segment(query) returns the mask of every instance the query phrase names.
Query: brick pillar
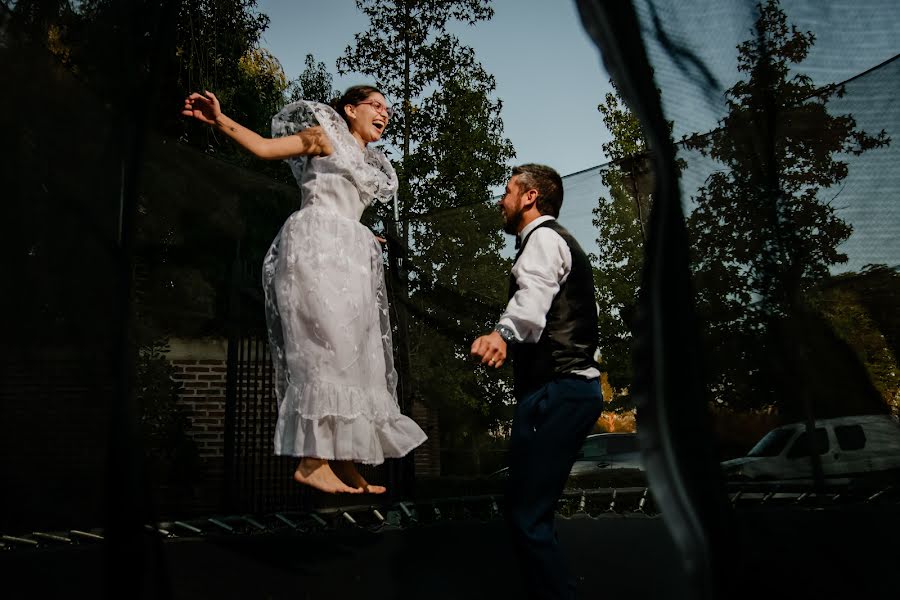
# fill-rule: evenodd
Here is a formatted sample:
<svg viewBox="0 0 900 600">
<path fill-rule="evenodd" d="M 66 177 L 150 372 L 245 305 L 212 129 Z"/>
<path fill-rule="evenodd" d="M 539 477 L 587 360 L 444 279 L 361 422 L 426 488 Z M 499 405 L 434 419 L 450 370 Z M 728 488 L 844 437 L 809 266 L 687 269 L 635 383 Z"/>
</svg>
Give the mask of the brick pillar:
<svg viewBox="0 0 900 600">
<path fill-rule="evenodd" d="M 187 433 L 197 445 L 203 481 L 198 482 L 197 508 L 210 510 L 218 507 L 222 490 L 224 471 L 224 457 L 226 358 L 227 341 L 223 339 L 186 339 L 174 338 L 169 340 L 170 351 L 166 355 L 176 371 L 173 377 L 184 386 L 179 402 L 186 410 L 190 425 Z"/>
</svg>

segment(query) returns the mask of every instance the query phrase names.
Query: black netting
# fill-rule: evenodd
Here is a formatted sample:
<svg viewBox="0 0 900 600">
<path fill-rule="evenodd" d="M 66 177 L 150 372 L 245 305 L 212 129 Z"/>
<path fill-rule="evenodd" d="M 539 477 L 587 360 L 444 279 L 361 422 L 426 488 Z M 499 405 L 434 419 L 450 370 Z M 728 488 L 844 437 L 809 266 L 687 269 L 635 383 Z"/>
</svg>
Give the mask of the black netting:
<svg viewBox="0 0 900 600">
<path fill-rule="evenodd" d="M 643 126 L 644 138 L 625 148 L 606 172 L 609 199 L 600 202 L 606 216 L 621 221 L 619 242 L 644 247 L 641 281 L 619 294 L 619 312 L 630 300 L 638 308 L 623 329 L 634 362 L 633 387 L 649 479 L 701 597 L 744 593 L 752 569 L 807 571 L 818 554 L 814 534 L 805 533 L 802 566 L 782 567 L 776 557 L 757 558 L 761 540 L 724 500 L 728 490 L 733 504 L 747 491 L 797 488 L 828 497 L 827 489 L 875 489 L 896 483 L 899 440 L 895 309 L 900 273 L 896 172 L 898 118 L 893 91 L 897 84 L 896 23 L 886 2 L 849 6 L 788 1 L 711 3 L 635 2 L 635 12 L 614 4 L 580 2 L 586 27 L 600 47 L 625 100 Z M 849 452 L 853 436 L 866 431 L 872 442 Z M 625 260 L 606 269 L 619 276 L 633 273 Z M 803 593 L 834 593 L 813 583 Z"/>
<path fill-rule="evenodd" d="M 687 7 L 662 2 L 636 3 L 665 117 L 671 121 L 677 156 L 703 350 L 706 386 L 722 428 L 720 441 L 733 452 L 744 452 L 768 427 L 787 422 L 865 414 L 897 415 L 896 324 L 888 307 L 895 304 L 900 250 L 894 234 L 900 221 L 895 195 L 898 188 L 896 139 L 900 121 L 894 95 L 900 63 L 890 39 L 896 27 L 883 18 L 884 5 L 814 7 L 803 2 L 703 4 Z M 717 25 L 701 33 L 696 27 L 702 22 Z M 739 432 L 741 414 L 748 430 Z"/>
</svg>

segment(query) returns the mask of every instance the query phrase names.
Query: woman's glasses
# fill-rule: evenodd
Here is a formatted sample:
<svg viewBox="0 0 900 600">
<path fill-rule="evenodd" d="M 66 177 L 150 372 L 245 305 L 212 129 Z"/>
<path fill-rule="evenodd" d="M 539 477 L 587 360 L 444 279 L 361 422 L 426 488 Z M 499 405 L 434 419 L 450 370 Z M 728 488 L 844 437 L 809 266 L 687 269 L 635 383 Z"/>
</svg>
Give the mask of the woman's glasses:
<svg viewBox="0 0 900 600">
<path fill-rule="evenodd" d="M 383 112 L 387 115 L 389 119 L 393 117 L 394 113 L 394 109 L 390 106 L 386 106 L 379 101 L 375 100 L 367 100 L 356 103 L 356 105 L 365 104 L 371 105 L 376 112 Z"/>
</svg>

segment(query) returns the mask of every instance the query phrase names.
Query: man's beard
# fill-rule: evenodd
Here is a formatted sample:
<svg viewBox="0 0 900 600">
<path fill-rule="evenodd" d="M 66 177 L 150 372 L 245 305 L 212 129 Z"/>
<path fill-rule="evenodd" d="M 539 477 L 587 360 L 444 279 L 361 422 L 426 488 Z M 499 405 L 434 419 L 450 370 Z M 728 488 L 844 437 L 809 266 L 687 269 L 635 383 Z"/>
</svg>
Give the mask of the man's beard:
<svg viewBox="0 0 900 600">
<path fill-rule="evenodd" d="M 517 235 L 519 230 L 519 225 L 523 218 L 523 211 L 517 210 L 512 214 L 505 218 L 503 229 L 507 234 L 513 235 Z"/>
</svg>

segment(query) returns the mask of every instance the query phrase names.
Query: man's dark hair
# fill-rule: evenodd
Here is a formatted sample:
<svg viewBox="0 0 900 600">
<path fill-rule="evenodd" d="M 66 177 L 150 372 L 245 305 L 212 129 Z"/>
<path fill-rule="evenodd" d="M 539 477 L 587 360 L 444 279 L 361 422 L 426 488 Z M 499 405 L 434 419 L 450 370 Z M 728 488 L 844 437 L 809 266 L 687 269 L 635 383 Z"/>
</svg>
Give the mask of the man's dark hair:
<svg viewBox="0 0 900 600">
<path fill-rule="evenodd" d="M 350 122 L 344 108 L 347 104 L 354 106 L 363 101 L 373 94 L 378 93 L 382 93 L 377 87 L 366 85 L 356 85 L 347 89 L 342 96 L 335 98 L 329 103 L 347 123 L 349 128 Z"/>
<path fill-rule="evenodd" d="M 518 176 L 517 182 L 521 193 L 534 188 L 538 193 L 536 205 L 541 215 L 550 215 L 557 219 L 563 200 L 563 188 L 561 176 L 553 168 L 540 164 L 523 164 L 512 169 L 512 176 Z"/>
</svg>

